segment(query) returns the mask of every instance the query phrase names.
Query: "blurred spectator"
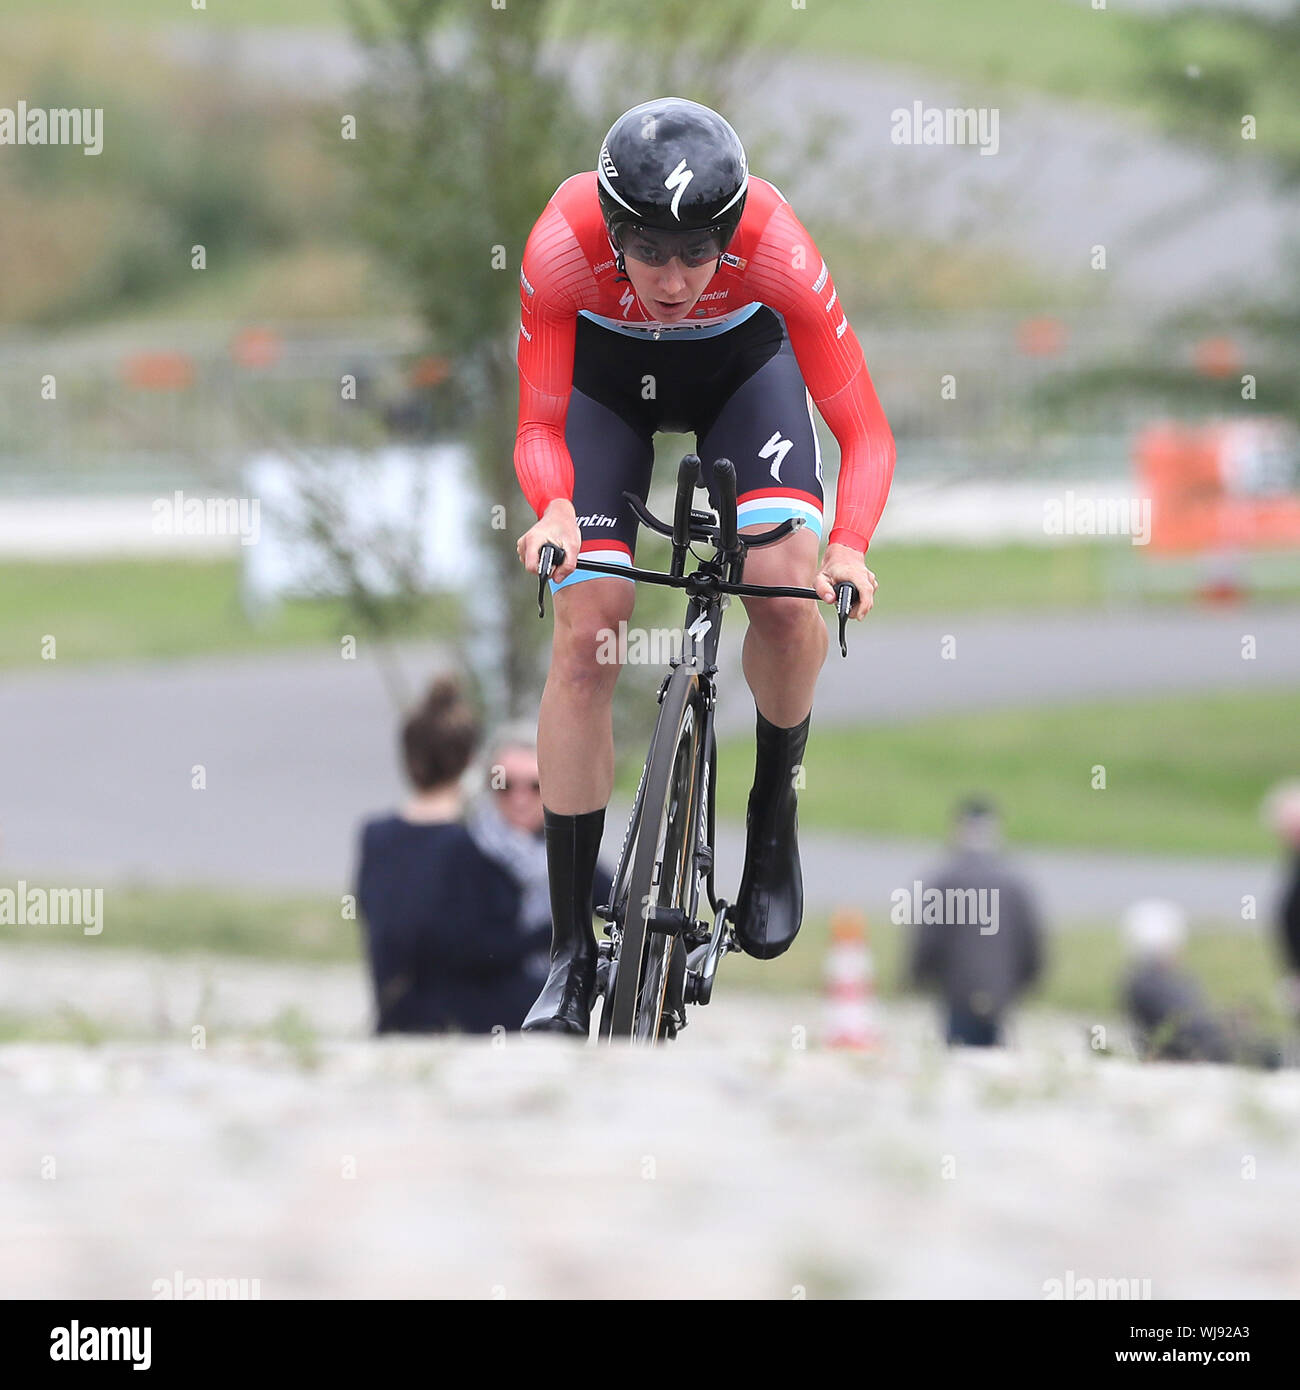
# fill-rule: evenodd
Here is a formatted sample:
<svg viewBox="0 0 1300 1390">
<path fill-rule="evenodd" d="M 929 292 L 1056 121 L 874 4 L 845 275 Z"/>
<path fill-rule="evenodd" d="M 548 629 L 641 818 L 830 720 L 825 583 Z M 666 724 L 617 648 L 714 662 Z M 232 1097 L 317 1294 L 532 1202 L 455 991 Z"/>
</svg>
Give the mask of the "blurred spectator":
<svg viewBox="0 0 1300 1390">
<path fill-rule="evenodd" d="M 524 966 L 532 982 L 534 999 L 546 982 L 551 940 L 551 915 L 544 820 L 534 726 L 520 723 L 500 729 L 488 748 L 484 789 L 467 819 L 468 828 L 480 851 L 499 864 L 513 882 L 517 895 L 516 913 L 520 932 L 538 944 Z M 598 862 L 594 874 L 594 903 L 606 903 L 612 888 L 611 876 Z"/>
<path fill-rule="evenodd" d="M 1001 1043 L 1003 1016 L 1014 999 L 1041 975 L 1043 954 L 1042 935 L 1036 907 L 1028 887 L 1010 871 L 1001 852 L 1001 827 L 997 810 L 987 801 L 972 799 L 958 806 L 954 820 L 951 858 L 922 883 L 927 898 L 938 889 L 944 904 L 941 920 L 922 920 L 915 938 L 911 961 L 912 984 L 935 989 L 945 1007 L 947 1042 L 988 1047 Z"/>
<path fill-rule="evenodd" d="M 376 996 L 378 1032 L 490 1032 L 495 1026 L 518 1029 L 539 988 L 526 963 L 550 944 L 549 918 L 521 931 L 519 880 L 481 849 L 462 822 L 461 780 L 481 738 L 478 721 L 454 676 L 436 680 L 421 705 L 407 718 L 401 737 L 406 768 L 415 793 L 399 813 L 369 821 L 363 826 L 357 888 Z"/>
<path fill-rule="evenodd" d="M 1180 963 L 1188 932 L 1183 910 L 1174 903 L 1152 899 L 1135 903 L 1125 913 L 1124 934 L 1131 962 L 1123 987 L 1125 1008 L 1135 1030 L 1135 1040 L 1140 1054 L 1158 1060 L 1230 1061 L 1231 1051 L 1226 1032 L 1211 1013 L 1197 979 Z"/>
<path fill-rule="evenodd" d="M 392 435 L 399 438 L 419 440 L 427 440 L 436 436 L 438 429 L 438 417 L 435 394 L 430 390 L 406 390 L 384 403 L 382 408 L 385 424 Z"/>
<path fill-rule="evenodd" d="M 1150 1060 L 1232 1062 L 1275 1069 L 1282 1062 L 1280 1048 L 1254 1030 L 1245 1014 L 1235 1018 L 1217 1016 L 1207 1002 L 1200 983 L 1181 961 L 1188 934 L 1184 909 L 1171 902 L 1152 899 L 1134 903 L 1125 914 L 1124 932 L 1131 962 L 1123 987 L 1125 1008 L 1133 1025 L 1139 1053 Z"/>
<path fill-rule="evenodd" d="M 1295 1020 L 1300 1023 L 1300 781 L 1293 780 L 1282 784 L 1271 793 L 1265 805 L 1265 818 L 1278 837 L 1290 861 L 1278 910 L 1279 944 L 1286 976 L 1284 986 L 1287 1007 Z"/>
</svg>

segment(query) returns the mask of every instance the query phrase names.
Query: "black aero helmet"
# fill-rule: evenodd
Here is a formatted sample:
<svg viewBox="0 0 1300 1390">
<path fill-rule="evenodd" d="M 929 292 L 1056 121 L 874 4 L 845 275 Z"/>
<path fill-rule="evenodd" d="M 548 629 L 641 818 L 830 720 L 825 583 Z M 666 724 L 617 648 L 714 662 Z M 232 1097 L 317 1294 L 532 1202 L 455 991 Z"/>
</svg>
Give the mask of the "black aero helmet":
<svg viewBox="0 0 1300 1390">
<path fill-rule="evenodd" d="M 614 122 L 603 142 L 597 166 L 598 196 L 611 242 L 619 249 L 618 227 L 629 223 L 665 232 L 690 232 L 717 228 L 722 251 L 733 236 L 740 221 L 746 198 L 749 172 L 744 148 L 730 123 L 710 108 L 686 99 L 669 97 L 652 100 L 628 110 Z"/>
</svg>

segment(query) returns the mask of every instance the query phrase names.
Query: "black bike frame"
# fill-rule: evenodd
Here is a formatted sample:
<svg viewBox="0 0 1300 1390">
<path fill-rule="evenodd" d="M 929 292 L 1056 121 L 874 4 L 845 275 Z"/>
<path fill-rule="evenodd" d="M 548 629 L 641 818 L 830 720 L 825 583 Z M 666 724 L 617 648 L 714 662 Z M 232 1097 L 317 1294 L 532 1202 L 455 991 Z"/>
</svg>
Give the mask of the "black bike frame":
<svg viewBox="0 0 1300 1390">
<path fill-rule="evenodd" d="M 720 593 L 693 592 L 689 587 L 686 620 L 682 630 L 682 657 L 671 658 L 669 671 L 660 683 L 659 696 L 661 702 L 675 669 L 682 664 L 697 666 L 703 715 L 695 772 L 697 783 L 705 789 L 701 807 L 705 819 L 693 829 L 695 841 L 692 863 L 705 865 L 707 898 L 716 920 L 719 910 L 714 877 L 716 750 L 714 720 L 717 692 L 715 679 L 724 595 Z M 633 831 L 639 825 L 647 769 L 643 767 L 614 875 L 610 902 L 596 909 L 607 921 L 615 921 L 621 896 L 625 890 L 634 846 Z M 688 916 L 693 919 L 698 906 L 699 876 L 695 874 L 689 890 L 689 902 L 682 904 Z M 719 566 L 718 559 L 702 562 L 701 568 Z"/>
</svg>

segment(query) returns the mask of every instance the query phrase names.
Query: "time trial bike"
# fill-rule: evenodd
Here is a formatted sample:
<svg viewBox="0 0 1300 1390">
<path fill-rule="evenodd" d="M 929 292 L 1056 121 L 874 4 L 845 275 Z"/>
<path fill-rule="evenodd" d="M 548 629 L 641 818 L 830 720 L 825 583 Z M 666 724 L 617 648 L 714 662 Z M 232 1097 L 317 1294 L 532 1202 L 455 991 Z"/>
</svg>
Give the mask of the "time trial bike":
<svg viewBox="0 0 1300 1390">
<path fill-rule="evenodd" d="M 799 597 L 821 602 L 813 588 L 743 583 L 744 560 L 749 549 L 774 544 L 806 523 L 795 517 L 759 534 L 741 535 L 738 530 L 735 470 L 730 460 L 718 459 L 713 468 L 718 514 L 693 509 L 701 460 L 689 454 L 680 463 L 672 524 L 657 519 L 633 492 L 622 493 L 644 526 L 672 539 L 672 559 L 667 573 L 580 558 L 577 568 L 685 590 L 689 601 L 679 644 L 658 689 L 658 715 L 621 848 L 609 901 L 595 910 L 607 923 L 599 949 L 598 994 L 602 1001 L 597 1038 L 651 1045 L 674 1037 L 686 1024 L 686 1006 L 710 1003 L 720 960 L 740 948 L 734 933 L 735 904 L 718 896 L 714 878 L 716 749 L 714 718 L 718 692 L 717 655 L 723 615 L 732 595 Z M 846 621 L 859 593 L 847 580 L 835 585 L 841 655 L 847 656 Z M 538 575 L 538 611 L 544 617 L 546 583 L 565 552 L 550 542 L 542 547 Z M 701 555 L 691 547 L 698 541 L 712 546 L 712 554 Z M 700 918 L 702 891 L 713 921 Z M 688 554 L 699 563 L 687 574 Z"/>
</svg>

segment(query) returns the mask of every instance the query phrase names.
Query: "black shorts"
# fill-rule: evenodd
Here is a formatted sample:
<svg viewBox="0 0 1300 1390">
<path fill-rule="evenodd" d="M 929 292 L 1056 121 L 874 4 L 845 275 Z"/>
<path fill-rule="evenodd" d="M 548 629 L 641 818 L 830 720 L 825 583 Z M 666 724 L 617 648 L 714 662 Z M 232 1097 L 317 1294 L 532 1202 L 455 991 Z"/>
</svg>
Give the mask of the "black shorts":
<svg viewBox="0 0 1300 1390">
<path fill-rule="evenodd" d="M 774 525 L 797 514 L 820 537 L 822 533 L 823 485 L 820 451 L 808 394 L 780 316 L 762 305 L 745 320 L 720 332 L 666 331 L 661 339 L 622 333 L 578 316 L 573 387 L 566 424 L 566 443 L 574 464 L 574 503 L 582 539 L 581 554 L 591 560 L 632 564 L 639 522 L 622 495 L 625 489 L 646 500 L 654 460 L 653 437 L 656 432 L 695 433 L 705 483 L 714 506 L 718 505 L 711 464 L 718 458 L 730 458 L 736 469 L 739 525 Z M 554 588 L 603 576 L 579 569 Z"/>
</svg>

